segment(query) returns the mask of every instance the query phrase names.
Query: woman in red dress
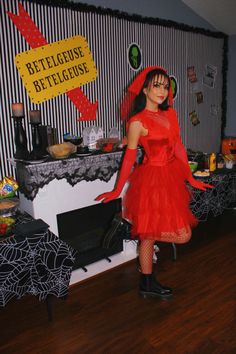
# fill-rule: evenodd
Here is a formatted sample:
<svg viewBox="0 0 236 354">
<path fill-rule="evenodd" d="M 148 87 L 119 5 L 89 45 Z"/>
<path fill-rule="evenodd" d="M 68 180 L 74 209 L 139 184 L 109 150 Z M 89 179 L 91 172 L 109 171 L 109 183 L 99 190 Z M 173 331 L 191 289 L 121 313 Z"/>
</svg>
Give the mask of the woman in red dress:
<svg viewBox="0 0 236 354">
<path fill-rule="evenodd" d="M 114 190 L 100 195 L 95 199 L 107 202 L 118 197 L 128 179 L 129 185 L 123 201 L 124 215 L 132 224 L 132 234 L 140 239 L 139 258 L 141 269 L 140 293 L 144 296 L 157 296 L 165 298 L 172 296 L 172 290 L 160 284 L 155 278 L 152 271 L 154 245 L 156 241 L 179 243 L 185 243 L 190 240 L 192 227 L 197 225 L 197 221 L 189 208 L 190 194 L 186 184 L 186 180 L 195 188 L 204 190 L 213 186 L 194 179 L 189 168 L 186 151 L 181 141 L 180 132 L 176 111 L 171 107 L 172 101 L 171 83 L 166 71 L 159 67 L 148 67 L 142 71 L 130 86 L 128 92 L 134 100 L 132 112 L 128 124 L 127 146 L 118 180 Z M 138 144 L 144 148 L 145 154 L 142 164 L 136 165 L 131 173 L 132 168 L 135 162 Z"/>
</svg>

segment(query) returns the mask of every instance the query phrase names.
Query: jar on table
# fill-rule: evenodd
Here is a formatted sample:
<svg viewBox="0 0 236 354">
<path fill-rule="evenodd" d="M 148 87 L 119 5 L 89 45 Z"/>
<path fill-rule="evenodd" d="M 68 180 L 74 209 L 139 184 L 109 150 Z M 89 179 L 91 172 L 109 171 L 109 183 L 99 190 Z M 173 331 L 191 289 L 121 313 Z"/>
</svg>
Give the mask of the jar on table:
<svg viewBox="0 0 236 354">
<path fill-rule="evenodd" d="M 226 160 L 225 165 L 227 169 L 232 169 L 234 165 L 234 161 L 232 160 Z"/>
<path fill-rule="evenodd" d="M 225 164 L 225 162 L 222 154 L 218 154 L 217 157 L 217 169 L 221 169 L 224 168 Z"/>
</svg>

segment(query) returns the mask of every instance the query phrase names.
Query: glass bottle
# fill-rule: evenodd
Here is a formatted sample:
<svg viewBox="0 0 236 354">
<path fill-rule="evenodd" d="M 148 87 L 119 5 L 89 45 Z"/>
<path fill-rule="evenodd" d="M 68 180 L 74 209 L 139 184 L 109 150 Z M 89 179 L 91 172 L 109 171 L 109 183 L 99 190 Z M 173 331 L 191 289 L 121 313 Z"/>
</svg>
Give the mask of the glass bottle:
<svg viewBox="0 0 236 354">
<path fill-rule="evenodd" d="M 209 160 L 209 170 L 210 172 L 214 172 L 216 169 L 216 155 L 215 153 L 211 153 Z"/>
<path fill-rule="evenodd" d="M 203 165 L 204 169 L 209 169 L 209 154 L 208 153 L 204 153 L 203 157 L 204 155 L 204 167 Z"/>
</svg>

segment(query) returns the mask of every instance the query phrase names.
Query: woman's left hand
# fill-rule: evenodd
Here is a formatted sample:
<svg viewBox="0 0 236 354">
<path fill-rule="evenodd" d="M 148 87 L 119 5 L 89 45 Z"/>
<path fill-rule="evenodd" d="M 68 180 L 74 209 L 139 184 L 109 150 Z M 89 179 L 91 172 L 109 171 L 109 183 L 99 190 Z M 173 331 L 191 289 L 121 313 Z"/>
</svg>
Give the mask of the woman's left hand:
<svg viewBox="0 0 236 354">
<path fill-rule="evenodd" d="M 188 181 L 191 185 L 193 187 L 197 189 L 203 190 L 204 192 L 207 188 L 211 189 L 215 187 L 214 186 L 203 182 L 195 179 L 191 176 L 188 180 Z"/>
</svg>

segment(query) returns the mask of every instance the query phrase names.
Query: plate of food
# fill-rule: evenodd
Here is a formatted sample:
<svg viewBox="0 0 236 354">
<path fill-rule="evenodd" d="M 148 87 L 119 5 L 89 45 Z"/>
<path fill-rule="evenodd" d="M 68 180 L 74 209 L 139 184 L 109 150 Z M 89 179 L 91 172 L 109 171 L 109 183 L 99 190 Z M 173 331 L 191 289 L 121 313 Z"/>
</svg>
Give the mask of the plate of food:
<svg viewBox="0 0 236 354">
<path fill-rule="evenodd" d="M 196 171 L 193 175 L 196 177 L 198 177 L 205 178 L 210 176 L 210 174 L 209 170 L 200 170 Z"/>
<path fill-rule="evenodd" d="M 17 212 L 19 204 L 19 199 L 15 197 L 11 198 L 7 198 L 0 200 L 0 216 L 9 216 L 13 215 Z"/>
<path fill-rule="evenodd" d="M 88 146 L 79 146 L 78 148 L 77 146 L 76 156 L 88 156 L 92 154 L 92 151 L 89 150 Z"/>
<path fill-rule="evenodd" d="M 29 164 L 39 164 L 45 162 L 47 158 L 41 158 L 43 159 L 33 160 L 26 160 L 25 162 Z"/>
<path fill-rule="evenodd" d="M 87 156 L 92 155 L 92 152 L 78 152 L 77 151 L 76 156 L 80 157 L 81 156 Z"/>
</svg>

